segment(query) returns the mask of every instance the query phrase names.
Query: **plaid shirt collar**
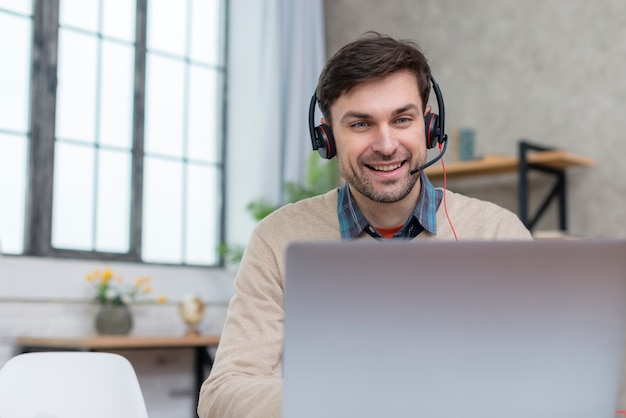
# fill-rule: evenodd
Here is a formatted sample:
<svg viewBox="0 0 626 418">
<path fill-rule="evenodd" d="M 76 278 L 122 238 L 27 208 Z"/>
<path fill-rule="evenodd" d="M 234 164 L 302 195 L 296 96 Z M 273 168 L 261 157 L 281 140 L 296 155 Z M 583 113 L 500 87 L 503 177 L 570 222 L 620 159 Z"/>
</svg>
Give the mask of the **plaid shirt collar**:
<svg viewBox="0 0 626 418">
<path fill-rule="evenodd" d="M 398 232 L 394 236 L 394 238 L 401 238 L 409 240 L 415 238 L 421 231 L 426 230 L 436 236 L 436 212 L 441 202 L 443 195 L 443 191 L 434 188 L 424 172 L 420 173 L 421 188 L 417 203 L 412 213 Z M 346 183 L 339 189 L 338 204 L 337 210 L 342 240 L 350 240 L 360 236 L 364 231 L 377 239 L 382 237 L 364 216 L 358 207 Z"/>
</svg>

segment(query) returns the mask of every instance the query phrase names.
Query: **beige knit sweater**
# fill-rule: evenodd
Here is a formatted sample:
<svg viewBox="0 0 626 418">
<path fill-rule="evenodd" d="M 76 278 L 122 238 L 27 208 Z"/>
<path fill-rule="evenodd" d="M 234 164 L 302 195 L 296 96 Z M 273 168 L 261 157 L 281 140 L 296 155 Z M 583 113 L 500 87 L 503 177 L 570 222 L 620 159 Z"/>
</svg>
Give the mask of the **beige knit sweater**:
<svg viewBox="0 0 626 418">
<path fill-rule="evenodd" d="M 212 372 L 201 388 L 198 409 L 199 418 L 281 417 L 281 368 L 283 333 L 283 279 L 285 271 L 285 253 L 288 243 L 297 240 L 341 240 L 337 212 L 338 191 L 334 190 L 326 194 L 284 206 L 260 222 L 252 234 L 235 281 L 235 292 L 230 304 Z M 447 205 L 450 218 L 459 240 L 531 239 L 530 233 L 513 213 L 494 204 L 447 191 Z M 424 231 L 414 240 L 451 240 L 454 236 L 442 204 L 437 212 L 437 236 Z M 365 233 L 358 239 L 374 239 Z"/>
</svg>

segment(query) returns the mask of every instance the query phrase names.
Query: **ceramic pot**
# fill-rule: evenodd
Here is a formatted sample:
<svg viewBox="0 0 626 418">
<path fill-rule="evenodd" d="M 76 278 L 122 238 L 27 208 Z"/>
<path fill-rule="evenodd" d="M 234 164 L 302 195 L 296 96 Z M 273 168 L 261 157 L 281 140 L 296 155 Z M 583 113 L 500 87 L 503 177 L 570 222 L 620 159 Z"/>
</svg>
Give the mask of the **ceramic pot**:
<svg viewBox="0 0 626 418">
<path fill-rule="evenodd" d="M 95 318 L 95 327 L 98 334 L 105 335 L 125 335 L 129 333 L 132 328 L 133 323 L 130 308 L 126 305 L 122 305 L 102 304 Z"/>
</svg>

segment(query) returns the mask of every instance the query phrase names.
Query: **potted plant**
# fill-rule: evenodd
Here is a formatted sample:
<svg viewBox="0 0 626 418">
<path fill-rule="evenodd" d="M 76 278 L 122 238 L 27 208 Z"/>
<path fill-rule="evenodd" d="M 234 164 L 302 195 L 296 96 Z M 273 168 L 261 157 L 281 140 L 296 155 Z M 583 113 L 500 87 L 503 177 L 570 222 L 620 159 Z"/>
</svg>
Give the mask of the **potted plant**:
<svg viewBox="0 0 626 418">
<path fill-rule="evenodd" d="M 280 204 L 261 198 L 256 199 L 250 202 L 247 206 L 247 210 L 256 221 L 260 221 L 268 215 L 285 204 L 289 203 L 293 203 L 303 199 L 319 195 L 327 192 L 338 185 L 339 181 L 339 177 L 336 159 L 329 160 L 325 160 L 319 157 L 318 153 L 311 153 L 306 162 L 306 166 L 304 183 L 300 184 L 292 182 L 286 182 L 283 184 L 284 196 L 284 202 Z M 219 249 L 220 253 L 226 264 L 235 265 L 241 261 L 245 247 L 242 245 L 222 243 Z"/>
<path fill-rule="evenodd" d="M 102 270 L 97 269 L 86 275 L 86 279 L 93 287 L 95 291 L 94 301 L 100 306 L 95 319 L 95 327 L 98 334 L 117 335 L 124 335 L 129 333 L 133 326 L 132 315 L 129 305 L 140 300 L 151 301 L 147 297 L 152 291 L 151 278 L 147 276 L 136 278 L 133 283 L 126 283 L 122 276 L 114 274 L 110 267 Z M 163 303 L 167 300 L 163 295 L 156 298 L 156 302 Z"/>
</svg>

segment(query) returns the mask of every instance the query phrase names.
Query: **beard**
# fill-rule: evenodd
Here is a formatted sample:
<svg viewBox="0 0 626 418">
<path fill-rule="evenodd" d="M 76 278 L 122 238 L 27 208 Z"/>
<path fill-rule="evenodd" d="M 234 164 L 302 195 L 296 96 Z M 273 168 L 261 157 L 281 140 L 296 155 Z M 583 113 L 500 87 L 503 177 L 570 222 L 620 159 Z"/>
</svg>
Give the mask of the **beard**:
<svg viewBox="0 0 626 418">
<path fill-rule="evenodd" d="M 359 158 L 356 170 L 346 161 L 340 159 L 339 164 L 339 169 L 341 174 L 348 184 L 362 195 L 371 200 L 378 203 L 394 203 L 402 200 L 410 193 L 420 177 L 419 172 L 413 175 L 407 174 L 407 176 L 400 179 L 381 180 L 374 183 L 368 175 L 367 171 L 372 170 Z M 379 159 L 379 162 L 396 158 L 392 157 Z M 408 157 L 407 161 L 412 160 Z"/>
</svg>

